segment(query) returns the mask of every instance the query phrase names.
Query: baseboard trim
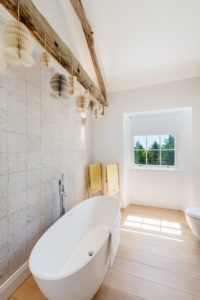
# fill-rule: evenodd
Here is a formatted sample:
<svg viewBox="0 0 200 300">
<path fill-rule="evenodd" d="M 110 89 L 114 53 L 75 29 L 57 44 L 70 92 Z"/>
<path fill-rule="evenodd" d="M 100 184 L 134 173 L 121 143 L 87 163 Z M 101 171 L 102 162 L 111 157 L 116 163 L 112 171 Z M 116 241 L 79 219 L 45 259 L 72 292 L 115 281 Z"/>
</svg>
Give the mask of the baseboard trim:
<svg viewBox="0 0 200 300">
<path fill-rule="evenodd" d="M 3 300 L 7 300 L 15 291 L 23 282 L 30 274 L 29 265 L 27 260 L 12 276 L 10 276 L 0 287 L 0 299 Z"/>
</svg>

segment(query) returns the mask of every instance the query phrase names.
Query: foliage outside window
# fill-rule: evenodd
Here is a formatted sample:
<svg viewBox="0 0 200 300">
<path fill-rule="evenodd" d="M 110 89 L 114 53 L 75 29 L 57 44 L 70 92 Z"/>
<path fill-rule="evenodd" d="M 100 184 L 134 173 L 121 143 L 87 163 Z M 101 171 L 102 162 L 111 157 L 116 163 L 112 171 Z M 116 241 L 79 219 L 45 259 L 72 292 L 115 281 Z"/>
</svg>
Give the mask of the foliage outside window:
<svg viewBox="0 0 200 300">
<path fill-rule="evenodd" d="M 160 135 L 138 136 L 134 136 L 134 163 L 137 165 L 141 165 L 162 166 L 174 166 L 175 164 L 175 142 L 174 135 L 170 134 L 168 135 Z"/>
</svg>

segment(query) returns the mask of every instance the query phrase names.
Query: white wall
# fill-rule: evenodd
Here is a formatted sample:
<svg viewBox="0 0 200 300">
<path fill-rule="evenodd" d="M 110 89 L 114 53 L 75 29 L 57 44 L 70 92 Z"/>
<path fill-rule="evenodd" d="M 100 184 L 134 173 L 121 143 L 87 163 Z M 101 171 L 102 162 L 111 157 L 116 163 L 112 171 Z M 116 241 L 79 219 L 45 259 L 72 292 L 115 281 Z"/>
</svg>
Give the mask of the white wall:
<svg viewBox="0 0 200 300">
<path fill-rule="evenodd" d="M 199 158 L 200 148 L 200 138 L 199 134 L 200 122 L 200 100 L 200 78 L 179 81 L 126 91 L 109 94 L 108 99 L 109 105 L 104 118 L 96 122 L 94 126 L 94 157 L 96 161 L 101 161 L 105 163 L 116 161 L 120 162 L 121 170 L 121 176 L 123 207 L 130 203 L 134 203 L 164 207 L 181 209 L 186 205 L 200 205 L 200 191 L 199 187 L 200 175 L 200 162 Z M 123 149 L 126 138 L 123 134 L 123 128 L 127 126 L 123 119 L 124 115 L 128 113 L 183 108 L 192 107 L 192 148 L 187 151 L 192 151 L 192 155 L 194 163 L 190 162 L 189 167 L 186 163 L 184 169 L 189 171 L 170 172 L 168 171 L 142 171 L 127 170 L 124 167 L 128 158 Z M 139 175 L 144 180 L 146 185 L 137 192 L 136 185 L 136 178 L 138 181 Z M 171 191 L 163 194 L 163 190 L 169 189 Z M 187 125 L 188 131 L 190 132 L 190 124 Z M 183 189 L 186 182 L 187 188 Z M 185 117 L 190 123 L 189 118 Z M 156 189 L 157 185 L 161 188 Z"/>
<path fill-rule="evenodd" d="M 127 194 L 127 202 L 130 203 L 177 209 L 181 209 L 185 206 L 186 196 L 191 198 L 191 194 L 188 195 L 188 191 L 192 192 L 191 187 L 188 181 L 184 180 L 187 175 L 191 173 L 192 168 L 191 141 L 191 136 L 192 132 L 191 128 L 192 122 L 192 110 L 188 108 L 184 109 L 174 110 L 164 110 L 156 112 L 138 113 L 132 115 L 128 114 L 123 115 L 130 128 L 129 133 L 124 129 L 124 136 L 128 135 L 126 144 L 124 146 L 124 158 L 128 156 L 124 162 L 124 170 L 127 175 L 125 178 Z M 147 169 L 141 168 L 134 166 L 133 159 L 133 136 L 155 134 L 170 134 L 168 133 L 174 134 L 176 151 L 175 167 L 167 170 L 158 170 L 152 167 Z"/>
</svg>

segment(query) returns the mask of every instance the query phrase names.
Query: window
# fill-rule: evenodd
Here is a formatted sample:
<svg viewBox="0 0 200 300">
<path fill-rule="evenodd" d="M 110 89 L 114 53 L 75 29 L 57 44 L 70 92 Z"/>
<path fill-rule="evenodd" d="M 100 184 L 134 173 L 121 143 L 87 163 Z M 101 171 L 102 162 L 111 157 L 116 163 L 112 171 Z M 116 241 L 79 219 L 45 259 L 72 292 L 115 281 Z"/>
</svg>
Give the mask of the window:
<svg viewBox="0 0 200 300">
<path fill-rule="evenodd" d="M 138 136 L 134 136 L 134 164 L 137 165 L 161 166 L 174 166 L 175 164 L 175 140 L 174 135 L 170 134 L 168 135 L 158 135 Z"/>
</svg>

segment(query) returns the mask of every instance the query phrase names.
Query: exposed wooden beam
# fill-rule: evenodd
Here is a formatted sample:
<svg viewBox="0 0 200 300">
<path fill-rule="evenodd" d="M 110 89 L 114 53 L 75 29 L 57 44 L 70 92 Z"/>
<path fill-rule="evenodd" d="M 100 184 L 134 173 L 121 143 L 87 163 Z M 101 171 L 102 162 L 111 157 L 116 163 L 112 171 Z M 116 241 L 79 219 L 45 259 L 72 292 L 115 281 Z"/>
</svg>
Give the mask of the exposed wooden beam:
<svg viewBox="0 0 200 300">
<path fill-rule="evenodd" d="M 92 96 L 100 103 L 105 106 L 107 106 L 107 102 L 104 96 L 96 86 L 87 73 L 76 58 L 68 47 L 62 40 L 59 36 L 49 24 L 42 14 L 40 13 L 31 0 L 0 0 L 0 2 L 8 11 L 13 17 L 17 19 L 17 8 L 19 2 L 20 12 L 20 18 L 21 22 L 25 24 L 32 34 L 42 47 L 45 47 L 45 35 L 46 37 L 46 50 L 71 74 L 75 75 L 82 86 L 89 91 Z"/>
<path fill-rule="evenodd" d="M 83 7 L 81 0 L 70 0 L 71 3 L 81 23 L 85 36 L 88 46 L 92 60 L 97 78 L 101 92 L 104 96 L 106 99 L 106 90 L 101 72 L 96 54 L 94 46 L 94 42 L 93 33 L 90 26 L 85 13 Z"/>
</svg>

